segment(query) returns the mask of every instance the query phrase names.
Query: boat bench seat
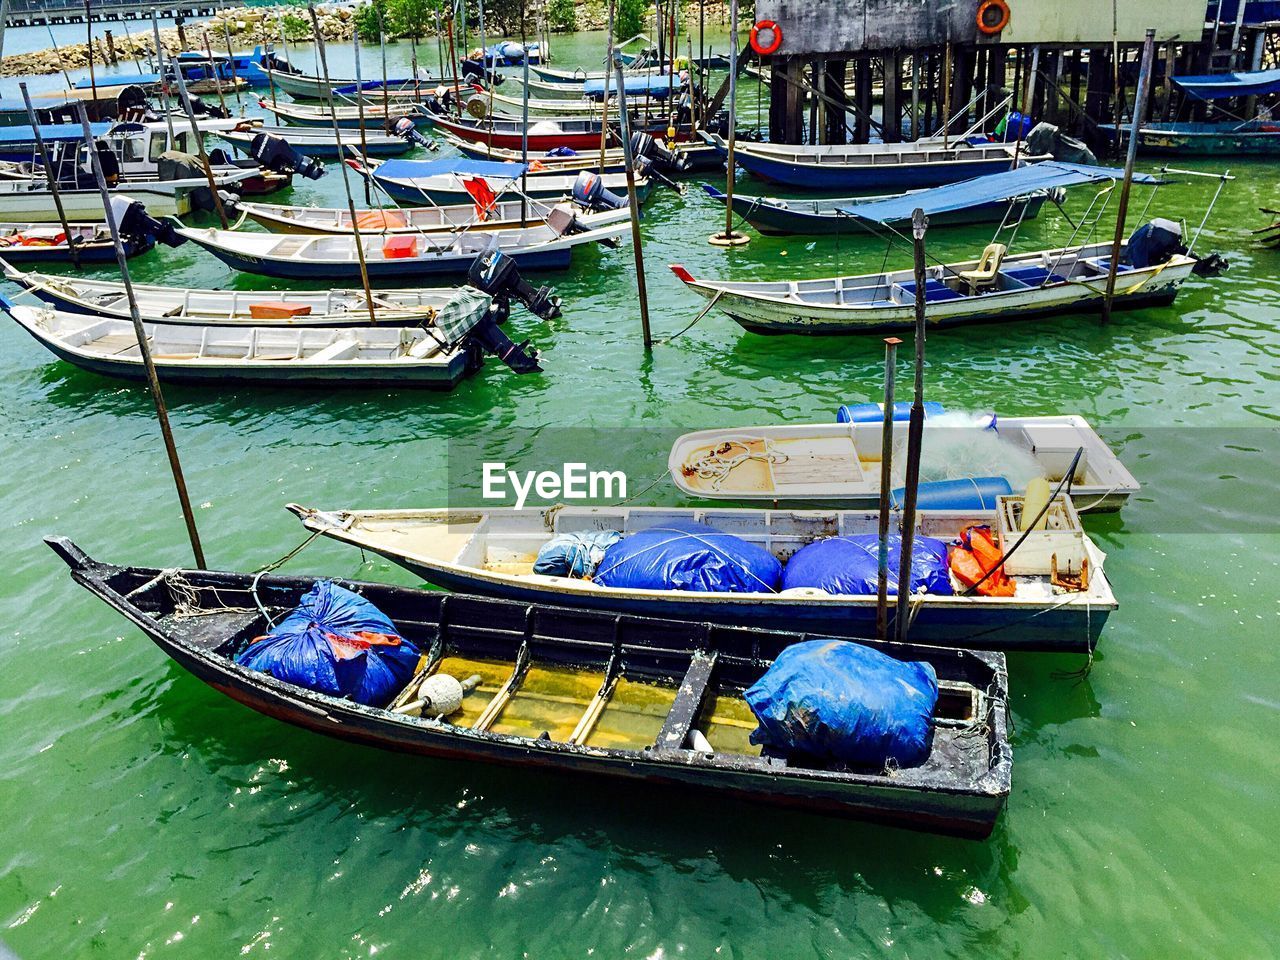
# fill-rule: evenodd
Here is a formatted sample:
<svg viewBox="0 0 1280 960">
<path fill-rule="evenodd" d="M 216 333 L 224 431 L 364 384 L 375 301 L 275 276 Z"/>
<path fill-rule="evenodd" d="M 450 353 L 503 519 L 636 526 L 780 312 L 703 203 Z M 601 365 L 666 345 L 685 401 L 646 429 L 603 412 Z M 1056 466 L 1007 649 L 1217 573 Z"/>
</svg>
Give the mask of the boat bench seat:
<svg viewBox="0 0 1280 960">
<path fill-rule="evenodd" d="M 333 361 L 353 359 L 358 349 L 358 342 L 353 338 L 339 338 L 311 355 L 307 359 L 313 362 Z"/>
<path fill-rule="evenodd" d="M 962 299 L 963 295 L 953 290 L 942 281 L 935 278 L 927 278 L 925 285 L 925 298 L 927 303 L 935 303 L 958 299 Z M 914 280 L 894 284 L 894 293 L 899 295 L 903 301 L 914 301 L 916 286 Z"/>
<path fill-rule="evenodd" d="M 1058 274 L 1054 273 L 1043 267 L 1034 264 L 1013 267 L 1000 271 L 1006 277 L 1032 287 L 1039 287 L 1049 283 L 1060 283 L 1065 282 L 1065 278 Z"/>
</svg>

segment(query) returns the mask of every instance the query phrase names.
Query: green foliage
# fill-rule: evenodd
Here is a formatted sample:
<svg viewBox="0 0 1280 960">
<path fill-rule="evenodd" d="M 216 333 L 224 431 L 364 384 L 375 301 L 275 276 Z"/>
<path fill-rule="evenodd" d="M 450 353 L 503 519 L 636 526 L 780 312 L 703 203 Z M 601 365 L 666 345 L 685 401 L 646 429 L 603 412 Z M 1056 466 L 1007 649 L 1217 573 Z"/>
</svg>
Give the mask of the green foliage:
<svg viewBox="0 0 1280 960">
<path fill-rule="evenodd" d="M 371 2 L 363 4 L 357 9 L 354 20 L 361 40 L 366 43 L 378 43 L 380 31 L 380 13 L 388 31 L 392 31 L 388 18 L 388 0 L 371 0 Z"/>
<path fill-rule="evenodd" d="M 624 41 L 644 31 L 646 22 L 648 18 L 648 0 L 618 0 L 615 11 L 614 32 L 614 38 L 619 41 Z"/>
<path fill-rule="evenodd" d="M 281 30 L 289 41 L 302 42 L 312 39 L 314 35 L 310 19 L 303 15 L 288 13 L 281 17 L 279 21 Z"/>
<path fill-rule="evenodd" d="M 387 0 L 388 31 L 400 36 L 409 36 L 415 39 L 434 34 L 436 27 L 436 16 L 440 6 L 439 0 Z"/>
<path fill-rule="evenodd" d="M 572 31 L 577 29 L 577 17 L 575 0 L 547 0 L 546 15 L 550 28 L 555 31 Z"/>
</svg>

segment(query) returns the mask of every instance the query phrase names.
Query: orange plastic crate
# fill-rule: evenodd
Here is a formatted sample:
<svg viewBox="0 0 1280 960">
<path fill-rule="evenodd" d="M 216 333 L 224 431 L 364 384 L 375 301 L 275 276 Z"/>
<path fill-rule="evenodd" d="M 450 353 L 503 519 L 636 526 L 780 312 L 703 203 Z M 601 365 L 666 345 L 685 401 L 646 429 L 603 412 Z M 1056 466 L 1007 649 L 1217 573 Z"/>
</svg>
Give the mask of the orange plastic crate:
<svg viewBox="0 0 1280 960">
<path fill-rule="evenodd" d="M 254 303 L 249 306 L 250 317 L 254 319 L 286 319 L 310 315 L 311 311 L 311 305 L 281 301 L 275 302 Z"/>
<path fill-rule="evenodd" d="M 413 258 L 417 256 L 417 237 L 402 235 L 388 237 L 383 243 L 383 254 L 386 259 Z"/>
</svg>

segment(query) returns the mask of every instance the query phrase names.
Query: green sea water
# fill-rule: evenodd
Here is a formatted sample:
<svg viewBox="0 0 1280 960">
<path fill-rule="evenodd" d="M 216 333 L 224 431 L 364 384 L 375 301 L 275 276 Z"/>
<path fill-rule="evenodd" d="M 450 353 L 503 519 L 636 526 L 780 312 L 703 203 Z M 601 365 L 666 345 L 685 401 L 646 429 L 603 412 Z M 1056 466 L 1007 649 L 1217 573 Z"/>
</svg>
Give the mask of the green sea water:
<svg viewBox="0 0 1280 960">
<path fill-rule="evenodd" d="M 1087 679 L 1062 679 L 1081 659 L 1024 655 L 1010 659 L 1015 776 L 1007 810 L 986 843 L 947 839 L 689 794 L 388 754 L 327 740 L 257 715 L 194 680 L 69 579 L 40 536 L 65 533 L 102 560 L 164 566 L 191 562 L 147 391 L 60 364 L 11 323 L 0 328 L 0 938 L 22 957 L 851 957 L 1268 957 L 1280 952 L 1274 819 L 1278 775 L 1276 422 L 1280 415 L 1277 253 L 1254 247 L 1248 231 L 1268 220 L 1280 165 L 1236 163 L 1199 246 L 1230 257 L 1225 277 L 1189 280 L 1176 307 L 1118 314 L 1109 327 L 1085 315 L 930 334 L 928 395 L 958 408 L 1017 414 L 1083 413 L 1102 431 L 1144 486 L 1122 515 L 1089 519 L 1119 601 Z M 882 359 L 879 338 L 762 338 L 714 312 L 673 342 L 642 352 L 631 255 L 623 250 L 581 252 L 570 272 L 540 276 L 566 299 L 563 317 L 543 323 L 518 310 L 509 329 L 544 350 L 545 374 L 519 378 L 494 361 L 452 393 L 168 388 L 169 407 L 211 565 L 251 570 L 287 552 L 303 534 L 281 505 L 431 506 L 447 500 L 449 439 L 485 437 L 507 452 L 561 442 L 560 428 L 594 428 L 602 446 L 582 453 L 628 471 L 635 490 L 664 473 L 665 451 L 609 438 L 630 430 L 829 420 L 838 403 L 875 398 Z M 644 237 L 655 336 L 665 338 L 687 325 L 702 307 L 665 269 L 671 261 L 713 277 L 806 277 L 879 271 L 886 249 L 875 239 L 761 239 L 730 253 L 705 244 L 723 213 L 694 186 L 684 198 L 660 190 L 645 211 Z M 156 250 L 131 262 L 136 280 L 206 288 L 266 286 L 189 247 Z M 288 570 L 412 583 L 404 572 L 336 544 L 316 542 Z M 1159 191 L 1148 212 L 1198 223 L 1214 183 L 1185 177 Z M 990 229 L 935 231 L 929 252 L 942 260 L 976 257 Z M 1063 215 L 1049 209 L 1019 233 L 1019 249 L 1049 246 L 1071 234 Z M 292 190 L 293 203 L 342 202 L 337 172 Z M 587 34 L 560 41 L 561 62 L 585 62 L 600 40 Z M 672 485 L 658 481 L 637 502 L 681 503 Z M 333 48 L 332 68 L 346 72 L 351 50 Z M 1075 219 L 1088 203 L 1087 189 L 1066 204 Z M 755 82 L 744 87 L 744 113 L 754 113 Z M 392 48 L 393 69 L 410 57 L 403 43 Z M 910 262 L 901 247 L 888 254 L 891 266 Z M 1220 170 L 1224 159 L 1187 162 Z"/>
</svg>

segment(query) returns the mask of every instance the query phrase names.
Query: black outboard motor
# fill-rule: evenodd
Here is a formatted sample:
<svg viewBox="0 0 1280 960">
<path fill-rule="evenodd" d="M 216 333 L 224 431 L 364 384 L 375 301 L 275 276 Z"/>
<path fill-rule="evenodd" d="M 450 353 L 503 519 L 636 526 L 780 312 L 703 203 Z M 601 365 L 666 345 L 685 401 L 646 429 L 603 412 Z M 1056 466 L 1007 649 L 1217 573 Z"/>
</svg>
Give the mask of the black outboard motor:
<svg viewBox="0 0 1280 960">
<path fill-rule="evenodd" d="M 500 311 L 509 310 L 509 298 L 513 296 L 541 319 L 548 320 L 559 316 L 561 311 L 561 300 L 547 285 L 536 289 L 521 277 L 513 259 L 496 248 L 473 261 L 468 274 L 468 283 L 493 297 L 496 304 L 500 305 Z M 507 317 L 503 311 L 502 320 Z"/>
<path fill-rule="evenodd" d="M 222 119 L 227 119 L 231 117 L 229 109 L 213 105 L 207 103 L 200 97 L 196 95 L 190 95 L 189 98 L 191 102 L 192 112 L 197 116 L 204 116 Z"/>
<path fill-rule="evenodd" d="M 153 238 L 172 247 L 180 246 L 186 242 L 185 238 L 177 234 L 173 222 L 169 220 L 158 220 L 150 216 L 141 202 L 132 200 L 122 195 L 111 196 L 112 209 L 115 213 L 119 230 L 123 237 L 135 237 L 140 239 Z"/>
<path fill-rule="evenodd" d="M 1180 224 L 1161 218 L 1154 218 L 1134 231 L 1126 246 L 1124 262 L 1139 269 L 1157 266 L 1166 262 L 1176 255 L 1185 254 L 1187 249 L 1183 242 Z"/>
<path fill-rule="evenodd" d="M 672 150 L 662 141 L 643 131 L 638 131 L 632 134 L 631 141 L 632 155 L 637 158 L 645 158 L 651 160 L 655 169 L 666 172 L 679 173 L 687 171 L 690 164 L 689 159 L 684 153 Z"/>
<path fill-rule="evenodd" d="M 249 153 L 262 167 L 278 173 L 286 173 L 295 172 L 309 179 L 318 180 L 326 174 L 323 164 L 314 159 L 301 154 L 282 138 L 268 133 L 257 133 L 250 142 Z"/>
<path fill-rule="evenodd" d="M 467 336 L 488 352 L 496 356 L 516 374 L 543 372 L 538 362 L 538 351 L 530 346 L 530 341 L 526 340 L 517 345 L 497 326 L 501 322 L 499 316 L 498 302 L 495 298 L 495 302 Z"/>
<path fill-rule="evenodd" d="M 439 144 L 434 140 L 428 138 L 418 130 L 412 120 L 408 117 L 402 116 L 390 123 L 390 130 L 392 134 L 412 143 L 432 151 L 439 150 Z"/>
<path fill-rule="evenodd" d="M 459 76 L 469 84 L 482 84 L 487 83 L 497 86 L 504 82 L 504 77 L 491 69 L 487 69 L 480 59 L 468 59 L 461 61 L 459 67 Z"/>
<path fill-rule="evenodd" d="M 628 204 L 628 199 L 605 189 L 600 175 L 585 170 L 580 172 L 572 189 L 572 199 L 586 210 L 593 211 L 615 210 L 625 208 Z"/>
</svg>

